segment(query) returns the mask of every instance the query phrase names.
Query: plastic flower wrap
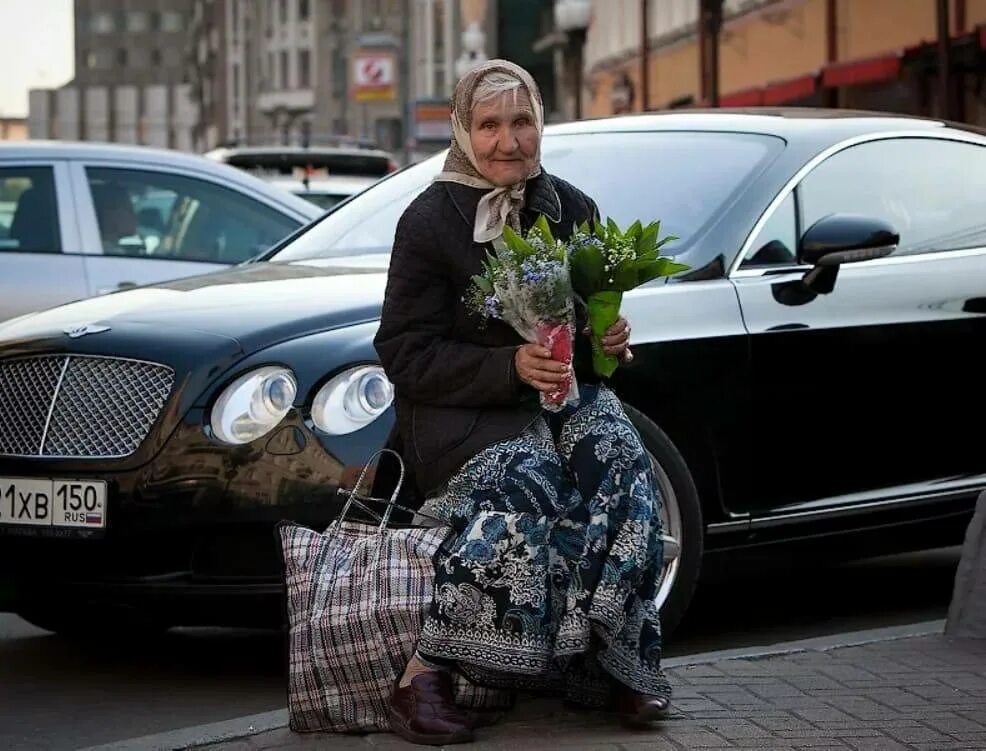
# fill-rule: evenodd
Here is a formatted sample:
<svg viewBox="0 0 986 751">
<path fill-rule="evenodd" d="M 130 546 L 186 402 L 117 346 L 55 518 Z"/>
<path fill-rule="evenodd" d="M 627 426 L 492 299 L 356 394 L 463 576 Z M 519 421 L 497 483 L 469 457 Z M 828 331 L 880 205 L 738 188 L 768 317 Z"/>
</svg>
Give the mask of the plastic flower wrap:
<svg viewBox="0 0 986 751">
<path fill-rule="evenodd" d="M 547 221 L 542 215 L 527 234 L 522 236 L 506 226 L 501 237 L 493 242 L 494 254 L 488 254 L 483 275 L 475 275 L 467 300 L 470 308 L 485 318 L 497 318 L 511 325 L 525 340 L 542 345 L 550 350 L 554 359 L 572 366 L 575 329 L 574 295 L 568 263 L 566 246 L 553 238 Z M 578 402 L 579 394 L 574 376 L 570 374 L 553 392 L 540 394 L 541 406 L 550 411 L 558 411 L 568 404 Z"/>
<path fill-rule="evenodd" d="M 609 378 L 619 365 L 617 357 L 605 354 L 601 345 L 602 336 L 618 320 L 624 293 L 659 277 L 671 275 L 690 268 L 660 254 L 661 246 L 678 238 L 670 235 L 660 239 L 660 221 L 643 226 L 638 220 L 623 232 L 611 218 L 604 223 L 598 223 L 591 229 L 587 222 L 578 227 L 568 246 L 568 254 L 574 291 L 586 302 L 591 333 L 594 372 Z"/>
</svg>

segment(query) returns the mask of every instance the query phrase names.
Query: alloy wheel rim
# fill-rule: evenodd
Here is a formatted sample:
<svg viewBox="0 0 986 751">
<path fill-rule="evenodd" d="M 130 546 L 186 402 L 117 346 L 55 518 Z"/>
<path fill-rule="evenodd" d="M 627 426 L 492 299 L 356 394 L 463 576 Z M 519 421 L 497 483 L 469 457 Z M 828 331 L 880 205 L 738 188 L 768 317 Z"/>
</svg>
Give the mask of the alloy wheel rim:
<svg viewBox="0 0 986 751">
<path fill-rule="evenodd" d="M 672 591 L 679 572 L 681 554 L 682 526 L 680 510 L 676 494 L 669 477 L 660 464 L 648 451 L 656 484 L 662 500 L 661 516 L 663 532 L 662 537 L 663 541 L 664 565 L 658 584 L 658 588 L 655 600 L 658 610 L 662 608 Z"/>
</svg>

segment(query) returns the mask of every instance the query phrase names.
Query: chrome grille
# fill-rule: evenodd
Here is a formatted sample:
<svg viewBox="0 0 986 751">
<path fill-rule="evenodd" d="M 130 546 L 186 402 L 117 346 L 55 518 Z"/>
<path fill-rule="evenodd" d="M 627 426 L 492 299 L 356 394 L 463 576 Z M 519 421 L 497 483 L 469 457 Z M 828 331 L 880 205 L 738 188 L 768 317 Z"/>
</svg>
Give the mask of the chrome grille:
<svg viewBox="0 0 986 751">
<path fill-rule="evenodd" d="M 166 402 L 174 381 L 174 371 L 166 366 L 127 359 L 70 355 L 33 357 L 0 362 L 0 455 L 75 458 L 116 458 L 130 455 L 139 447 Z"/>
</svg>

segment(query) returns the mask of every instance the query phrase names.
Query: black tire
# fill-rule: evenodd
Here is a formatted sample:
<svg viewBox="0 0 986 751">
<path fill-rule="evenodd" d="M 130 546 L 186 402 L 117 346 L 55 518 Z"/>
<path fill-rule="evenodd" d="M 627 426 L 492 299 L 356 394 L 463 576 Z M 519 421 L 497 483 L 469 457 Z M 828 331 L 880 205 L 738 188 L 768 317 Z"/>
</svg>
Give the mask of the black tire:
<svg viewBox="0 0 986 751">
<path fill-rule="evenodd" d="M 625 412 L 640 434 L 646 449 L 667 479 L 674 493 L 672 501 L 676 503 L 680 520 L 680 538 L 681 551 L 672 586 L 661 607 L 661 628 L 665 639 L 672 635 L 685 615 L 696 589 L 700 573 L 704 548 L 704 526 L 702 510 L 696 485 L 683 456 L 671 440 L 651 419 L 629 404 L 624 404 Z"/>
<path fill-rule="evenodd" d="M 138 611 L 111 608 L 104 611 L 97 611 L 93 608 L 79 609 L 66 607 L 62 608 L 48 604 L 33 604 L 18 608 L 18 615 L 26 621 L 37 627 L 69 639 L 83 639 L 87 641 L 123 642 L 163 634 L 171 626 Z"/>
</svg>

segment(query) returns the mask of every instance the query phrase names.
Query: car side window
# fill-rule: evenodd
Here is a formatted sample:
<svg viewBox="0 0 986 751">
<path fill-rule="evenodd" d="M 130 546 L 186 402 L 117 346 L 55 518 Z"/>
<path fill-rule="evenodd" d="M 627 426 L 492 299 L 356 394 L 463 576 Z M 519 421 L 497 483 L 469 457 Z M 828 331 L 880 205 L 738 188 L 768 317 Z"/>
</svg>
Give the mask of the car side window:
<svg viewBox="0 0 986 751">
<path fill-rule="evenodd" d="M 248 196 L 208 181 L 174 174 L 128 169 L 87 167 L 86 173 L 92 196 L 104 254 L 232 264 L 247 260 L 265 251 L 299 227 L 301 222 Z"/>
<path fill-rule="evenodd" d="M 51 167 L 1 167 L 0 172 L 0 252 L 9 251 L 47 253 L 61 253 L 61 247 L 54 176 Z"/>
<path fill-rule="evenodd" d="M 759 231 L 751 246 L 750 252 L 741 264 L 742 269 L 776 265 L 791 265 L 796 263 L 798 230 L 795 194 L 793 190 L 778 206 Z"/>
<path fill-rule="evenodd" d="M 983 196 L 986 192 L 986 148 L 961 142 L 924 138 L 897 138 L 861 144 L 836 153 L 816 167 L 801 183 L 800 194 L 805 230 L 821 217 L 842 212 L 866 215 L 889 222 L 900 235 L 900 243 L 893 256 L 946 251 L 986 245 L 986 214 L 983 210 Z"/>
</svg>

